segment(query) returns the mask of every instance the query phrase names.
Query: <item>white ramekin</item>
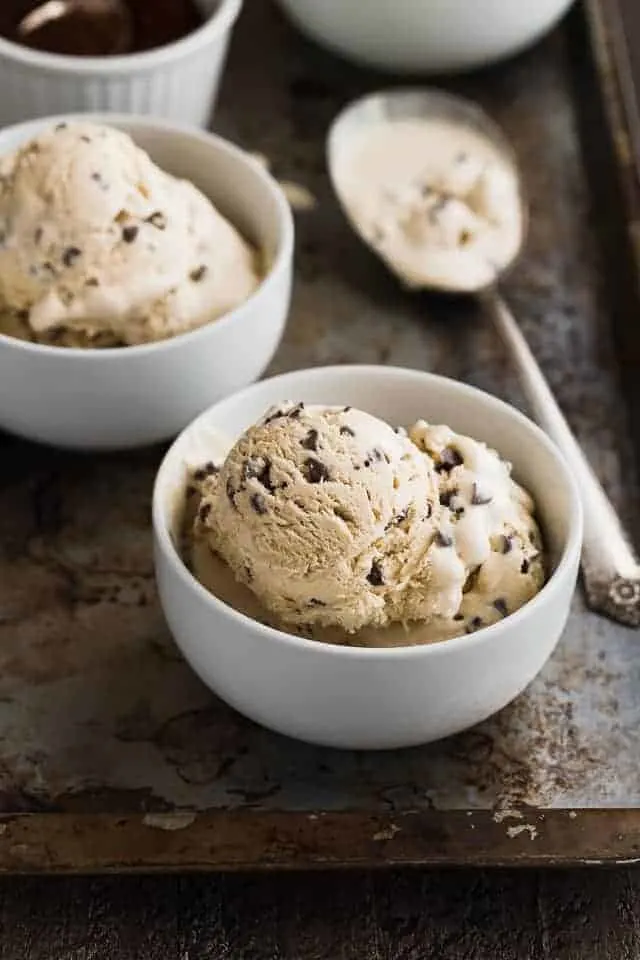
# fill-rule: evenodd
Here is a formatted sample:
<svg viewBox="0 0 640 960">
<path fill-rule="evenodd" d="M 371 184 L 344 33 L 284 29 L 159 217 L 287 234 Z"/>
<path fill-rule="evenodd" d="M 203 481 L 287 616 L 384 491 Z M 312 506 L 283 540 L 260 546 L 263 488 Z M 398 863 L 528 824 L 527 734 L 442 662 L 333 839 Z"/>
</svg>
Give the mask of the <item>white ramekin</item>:
<svg viewBox="0 0 640 960">
<path fill-rule="evenodd" d="M 162 168 L 194 182 L 263 254 L 269 266 L 263 282 L 247 301 L 225 316 L 191 332 L 152 344 L 103 350 L 83 350 L 34 344 L 0 334 L 0 428 L 33 440 L 76 449 L 117 449 L 146 445 L 173 437 L 195 416 L 212 403 L 256 379 L 264 371 L 280 341 L 288 314 L 291 291 L 294 229 L 290 207 L 279 185 L 248 153 L 214 135 L 169 123 L 117 115 L 89 115 L 83 119 L 110 124 L 131 135 Z M 0 155 L 15 148 L 51 124 L 77 120 L 78 116 L 64 115 L 0 130 Z"/>
<path fill-rule="evenodd" d="M 576 581 L 582 538 L 582 509 L 576 484 L 559 452 L 538 427 L 510 406 L 474 388 L 430 374 L 396 368 L 345 366 L 304 370 L 263 381 L 219 403 L 196 420 L 173 444 L 158 472 L 153 501 L 156 571 L 160 597 L 170 628 L 185 657 L 207 685 L 231 705 L 254 720 L 281 733 L 312 742 L 341 748 L 376 749 L 410 746 L 447 736 L 473 725 L 503 707 L 526 687 L 550 656 L 565 626 Z M 193 463 L 194 451 L 212 431 L 236 437 L 269 407 L 285 399 L 358 406 L 395 424 L 407 424 L 420 417 L 449 424 L 456 430 L 483 439 L 513 461 L 515 476 L 535 497 L 549 555 L 551 574 L 542 591 L 520 610 L 496 624 L 470 635 L 429 646 L 382 649 L 340 647 L 295 637 L 264 626 L 229 607 L 206 590 L 188 571 L 178 552 L 179 503 L 183 502 L 188 463 Z"/>
<path fill-rule="evenodd" d="M 437 72 L 469 69 L 487 64 L 513 54 L 535 42 L 557 22 L 574 0 L 365 0 L 278 0 L 295 25 L 311 38 L 339 54 L 367 65 L 400 73 Z"/>
<path fill-rule="evenodd" d="M 216 98 L 232 30 L 242 6 L 242 0 L 198 0 L 208 18 L 201 27 L 181 40 L 143 53 L 109 57 L 76 57 L 40 52 L 0 38 L 0 126 L 54 114 L 84 112 L 111 112 L 155 116 L 204 127 L 208 124 Z"/>
</svg>

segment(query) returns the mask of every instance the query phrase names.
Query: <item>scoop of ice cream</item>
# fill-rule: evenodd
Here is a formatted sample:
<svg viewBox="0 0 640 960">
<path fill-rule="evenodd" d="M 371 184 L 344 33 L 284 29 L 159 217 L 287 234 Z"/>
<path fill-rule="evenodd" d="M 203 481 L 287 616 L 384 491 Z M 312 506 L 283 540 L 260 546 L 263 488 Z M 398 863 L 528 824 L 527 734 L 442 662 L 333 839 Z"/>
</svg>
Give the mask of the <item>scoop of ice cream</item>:
<svg viewBox="0 0 640 960">
<path fill-rule="evenodd" d="M 439 507 L 432 463 L 411 441 L 371 415 L 346 407 L 309 407 L 286 405 L 270 412 L 262 423 L 249 429 L 231 451 L 218 474 L 211 472 L 201 499 L 197 535 L 207 537 L 210 545 L 231 567 L 239 580 L 247 584 L 268 610 L 287 623 L 324 626 L 337 625 L 349 633 L 367 625 L 383 626 L 405 616 L 431 616 L 441 612 L 439 596 L 426 588 L 431 572 L 427 553 L 436 533 Z"/>
<path fill-rule="evenodd" d="M 134 344 L 166 338 L 212 321 L 247 299 L 258 285 L 254 254 L 236 230 L 195 186 L 164 173 L 127 135 L 108 127 L 81 122 L 57 125 L 0 161 L 0 311 L 23 320 L 35 339 L 49 339 L 53 330 L 90 341 L 106 337 L 116 343 Z"/>
<path fill-rule="evenodd" d="M 519 250 L 523 232 L 523 219 L 517 174 L 509 158 L 489 139 L 467 125 L 435 119 L 382 121 L 362 133 L 350 161 L 344 159 L 339 177 L 343 201 L 361 233 L 408 286 L 441 286 L 454 290 L 476 291 L 494 282 L 497 273 L 511 262 Z"/>
<path fill-rule="evenodd" d="M 544 583 L 544 567 L 541 535 L 534 516 L 534 504 L 529 494 L 511 478 L 511 465 L 483 443 L 456 433 L 446 426 L 433 426 L 419 420 L 408 432 L 416 446 L 432 459 L 438 479 L 439 501 L 443 508 L 438 535 L 459 564 L 457 577 L 452 577 L 456 566 L 452 561 L 448 574 L 448 587 L 455 610 L 451 623 L 460 625 L 456 632 L 470 632 L 492 623 L 517 610 L 537 593 Z"/>
</svg>

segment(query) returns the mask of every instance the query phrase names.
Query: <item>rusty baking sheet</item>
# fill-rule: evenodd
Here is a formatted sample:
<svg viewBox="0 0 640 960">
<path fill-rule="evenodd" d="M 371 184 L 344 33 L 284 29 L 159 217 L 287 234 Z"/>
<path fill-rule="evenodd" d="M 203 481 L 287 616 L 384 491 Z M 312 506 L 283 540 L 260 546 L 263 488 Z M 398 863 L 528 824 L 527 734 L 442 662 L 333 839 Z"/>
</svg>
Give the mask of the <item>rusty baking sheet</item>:
<svg viewBox="0 0 640 960">
<path fill-rule="evenodd" d="M 201 870 L 424 863 L 556 864 L 640 859 L 640 635 L 587 613 L 579 591 L 565 636 L 550 663 L 525 694 L 494 718 L 463 735 L 419 749 L 367 755 L 316 749 L 270 734 L 238 716 L 208 692 L 180 659 L 158 608 L 152 574 L 148 494 L 162 450 L 107 457 L 72 456 L 1 437 L 0 453 L 0 871 Z M 530 241 L 507 291 L 531 344 L 603 482 L 636 536 L 640 332 L 636 262 L 629 239 L 635 232 L 639 195 L 608 17 L 596 2 L 574 10 L 568 21 L 535 50 L 507 64 L 451 84 L 479 98 L 512 136 L 527 179 L 533 212 Z M 276 175 L 311 190 L 317 204 L 298 214 L 297 282 L 290 325 L 272 370 L 349 361 L 403 364 L 466 379 L 523 407 L 524 402 L 495 336 L 472 306 L 403 293 L 353 237 L 333 201 L 324 169 L 323 134 L 344 101 L 390 80 L 357 70 L 308 45 L 283 21 L 273 5 L 252 0 L 247 5 L 232 49 L 217 129 L 271 159 Z"/>
</svg>

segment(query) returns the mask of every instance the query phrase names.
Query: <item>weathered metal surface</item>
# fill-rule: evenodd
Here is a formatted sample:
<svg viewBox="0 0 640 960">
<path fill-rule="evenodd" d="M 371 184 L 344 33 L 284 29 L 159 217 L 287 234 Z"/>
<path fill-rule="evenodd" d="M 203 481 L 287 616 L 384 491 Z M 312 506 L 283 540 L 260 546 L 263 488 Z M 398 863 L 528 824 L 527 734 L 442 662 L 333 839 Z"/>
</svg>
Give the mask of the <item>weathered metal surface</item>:
<svg viewBox="0 0 640 960">
<path fill-rule="evenodd" d="M 182 662 L 163 622 L 153 586 L 149 517 L 150 484 L 163 451 L 108 457 L 71 456 L 1 437 L 0 446 L 0 810 L 0 870 L 152 869 L 411 862 L 553 862 L 632 859 L 640 855 L 640 636 L 588 613 L 578 592 L 567 631 L 554 658 L 525 694 L 491 721 L 443 743 L 397 753 L 360 755 L 311 748 L 262 731 L 213 698 Z M 598 188 L 609 171 L 598 153 L 607 138 L 594 99 L 580 12 L 531 54 L 453 85 L 482 101 L 513 138 L 526 177 L 532 208 L 531 234 L 524 259 L 510 278 L 507 294 L 576 432 L 612 497 L 636 532 L 635 406 L 623 389 L 614 328 L 626 314 L 626 358 L 638 357 L 629 329 L 637 311 L 630 266 L 612 273 L 612 243 L 598 241 L 624 232 L 619 207 L 590 189 L 583 158 L 593 158 Z M 268 3 L 248 3 L 234 43 L 216 128 L 273 161 L 275 175 L 301 183 L 317 197 L 317 207 L 299 214 L 297 280 L 291 322 L 272 371 L 331 362 L 365 361 L 408 365 L 462 378 L 524 406 L 495 335 L 472 306 L 403 293 L 351 235 L 332 198 L 324 167 L 323 136 L 333 115 L 348 98 L 390 82 L 339 63 L 299 38 Z"/>
</svg>

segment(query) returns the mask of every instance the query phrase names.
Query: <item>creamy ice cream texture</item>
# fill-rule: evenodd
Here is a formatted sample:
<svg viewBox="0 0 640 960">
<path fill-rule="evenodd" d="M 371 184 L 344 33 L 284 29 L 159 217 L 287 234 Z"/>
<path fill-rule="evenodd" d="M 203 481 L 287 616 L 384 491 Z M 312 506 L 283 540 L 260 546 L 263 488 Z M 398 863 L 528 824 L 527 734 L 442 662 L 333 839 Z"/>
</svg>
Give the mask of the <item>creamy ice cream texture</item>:
<svg viewBox="0 0 640 960">
<path fill-rule="evenodd" d="M 406 434 L 365 413 L 349 408 L 282 404 L 241 437 L 221 464 L 200 465 L 193 473 L 186 547 L 195 575 L 224 600 L 273 625 L 322 640 L 365 645 L 393 645 L 430 642 L 476 630 L 513 612 L 534 596 L 544 582 L 542 546 L 531 497 L 511 479 L 510 465 L 482 443 L 420 420 Z"/>
<path fill-rule="evenodd" d="M 247 299 L 259 284 L 255 254 L 235 229 L 194 185 L 163 172 L 127 135 L 109 127 L 81 122 L 57 125 L 0 161 L 0 330 L 44 342 L 78 346 L 134 345 L 167 338 L 215 320 Z"/>
<path fill-rule="evenodd" d="M 397 120 L 384 122 L 363 131 L 343 157 L 338 175 L 342 200 L 354 225 L 394 272 L 409 286 L 440 286 L 459 291 L 475 291 L 492 283 L 501 269 L 508 265 L 520 250 L 524 227 L 517 173 L 513 165 L 488 138 L 466 125 L 440 120 Z"/>
</svg>

